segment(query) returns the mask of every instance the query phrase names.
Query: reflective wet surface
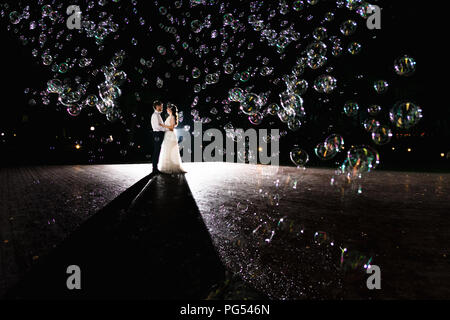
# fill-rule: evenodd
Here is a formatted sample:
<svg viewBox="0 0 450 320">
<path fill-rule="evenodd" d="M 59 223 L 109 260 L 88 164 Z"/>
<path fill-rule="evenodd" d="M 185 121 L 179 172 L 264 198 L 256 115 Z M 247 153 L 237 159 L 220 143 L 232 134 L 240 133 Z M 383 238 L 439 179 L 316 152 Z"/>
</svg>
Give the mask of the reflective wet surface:
<svg viewBox="0 0 450 320">
<path fill-rule="evenodd" d="M 216 246 L 228 266 L 270 297 L 276 299 L 345 298 L 349 299 L 372 298 L 384 299 L 407 298 L 450 298 L 449 251 L 450 174 L 389 172 L 375 171 L 365 175 L 355 183 L 330 182 L 335 171 L 324 169 L 303 169 L 280 167 L 252 166 L 240 164 L 206 163 L 201 165 L 186 164 L 188 183 Z M 368 290 L 366 268 L 372 264 L 380 266 L 382 280 L 381 290 Z"/>
<path fill-rule="evenodd" d="M 187 174 L 183 176 L 160 175 L 152 178 L 147 175 L 151 165 L 63 166 L 1 169 L 2 190 L 0 238 L 2 287 L 10 290 L 9 298 L 33 297 L 88 298 L 256 298 L 267 297 L 273 299 L 437 299 L 450 297 L 449 260 L 449 174 L 373 171 L 354 181 L 336 178 L 332 169 L 304 169 L 220 163 L 185 163 Z M 85 283 L 91 288 L 78 295 L 68 293 L 65 287 L 65 267 L 78 262 L 88 275 Z M 379 265 L 381 272 L 381 290 L 368 290 L 366 270 Z M 236 274 L 231 282 L 226 270 Z"/>
<path fill-rule="evenodd" d="M 0 168 L 0 296 L 9 287 L 15 283 L 35 264 L 82 224 L 121 193 L 148 174 L 152 168 L 147 164 L 125 164 L 123 165 L 107 165 L 33 166 Z"/>
</svg>

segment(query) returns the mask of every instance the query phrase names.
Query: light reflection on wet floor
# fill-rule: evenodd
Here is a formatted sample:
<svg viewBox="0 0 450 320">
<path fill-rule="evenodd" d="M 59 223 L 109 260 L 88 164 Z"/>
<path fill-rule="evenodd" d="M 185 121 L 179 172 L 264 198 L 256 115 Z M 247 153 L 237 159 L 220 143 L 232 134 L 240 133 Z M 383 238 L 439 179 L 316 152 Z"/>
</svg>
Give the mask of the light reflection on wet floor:
<svg viewBox="0 0 450 320">
<path fill-rule="evenodd" d="M 449 174 L 412 173 L 375 171 L 364 176 L 360 183 L 329 185 L 334 170 L 309 168 L 305 171 L 290 167 L 276 167 L 221 163 L 185 163 L 187 181 L 214 242 L 224 262 L 255 287 L 274 299 L 325 298 L 450 298 L 449 253 Z M 24 271 L 16 265 L 17 260 L 27 267 L 35 256 L 42 256 L 112 199 L 149 173 L 151 164 L 130 165 L 54 166 L 2 170 L 2 223 L 0 227 L 3 243 L 1 250 L 7 269 L 2 269 L 2 289 L 10 286 Z M 382 273 L 382 291 L 369 291 L 366 286 L 367 276 L 362 265 L 372 258 L 371 263 L 380 266 Z M 343 256 L 341 249 L 348 249 Z"/>
<path fill-rule="evenodd" d="M 448 232 L 450 223 L 447 216 L 449 209 L 450 174 L 438 174 L 373 171 L 354 184 L 330 184 L 334 171 L 330 169 L 300 169 L 289 167 L 256 166 L 241 164 L 215 163 L 184 164 L 187 171 L 186 178 L 215 244 L 226 264 L 256 287 L 275 299 L 324 298 L 450 298 L 450 285 L 448 252 L 449 242 Z M 366 284 L 367 275 L 364 268 L 367 263 L 378 265 L 382 273 L 382 290 L 368 290 Z"/>
</svg>

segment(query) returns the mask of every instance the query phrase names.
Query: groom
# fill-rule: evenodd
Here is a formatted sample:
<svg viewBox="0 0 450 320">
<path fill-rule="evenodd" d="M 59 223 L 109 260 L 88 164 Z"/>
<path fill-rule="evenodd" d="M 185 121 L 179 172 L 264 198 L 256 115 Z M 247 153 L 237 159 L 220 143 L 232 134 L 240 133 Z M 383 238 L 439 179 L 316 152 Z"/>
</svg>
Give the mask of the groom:
<svg viewBox="0 0 450 320">
<path fill-rule="evenodd" d="M 154 148 L 153 152 L 152 161 L 153 169 L 152 174 L 156 174 L 161 173 L 158 169 L 158 162 L 162 144 L 164 137 L 164 133 L 167 129 L 159 124 L 164 122 L 161 117 L 161 114 L 163 110 L 163 104 L 160 100 L 153 101 L 153 106 L 154 112 L 151 117 L 151 124 L 153 131 Z"/>
</svg>

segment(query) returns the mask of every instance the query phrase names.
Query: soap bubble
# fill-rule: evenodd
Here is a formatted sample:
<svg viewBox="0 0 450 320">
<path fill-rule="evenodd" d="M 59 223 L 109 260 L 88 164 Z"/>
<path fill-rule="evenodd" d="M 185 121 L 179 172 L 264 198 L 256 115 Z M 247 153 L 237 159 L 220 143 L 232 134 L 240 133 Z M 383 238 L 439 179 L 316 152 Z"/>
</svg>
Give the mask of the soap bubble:
<svg viewBox="0 0 450 320">
<path fill-rule="evenodd" d="M 402 101 L 396 103 L 390 111 L 389 116 L 392 123 L 397 127 L 401 129 L 409 129 L 414 126 L 419 122 L 422 117 L 422 110 L 419 106 L 412 102 L 406 101 Z"/>
<path fill-rule="evenodd" d="M 290 154 L 290 158 L 291 160 L 296 166 L 301 167 L 305 166 L 308 161 L 309 161 L 309 157 L 308 153 L 304 150 L 298 147 L 294 147 L 291 151 Z"/>
<path fill-rule="evenodd" d="M 373 171 L 378 166 L 379 162 L 379 156 L 378 152 L 374 149 L 370 147 L 366 146 L 360 146 L 358 147 L 353 147 L 349 150 L 347 154 L 347 158 L 349 166 L 352 170 L 355 170 L 360 173 Z"/>
<path fill-rule="evenodd" d="M 367 112 L 368 110 L 369 115 L 374 116 L 380 113 L 382 109 L 381 106 L 377 105 L 371 105 L 369 106 Z"/>
<path fill-rule="evenodd" d="M 344 139 L 341 135 L 337 134 L 332 134 L 325 139 L 325 143 L 333 146 L 339 151 L 342 149 L 344 149 Z"/>
<path fill-rule="evenodd" d="M 21 15 L 16 11 L 12 11 L 9 15 L 10 22 L 13 24 L 18 24 L 21 20 Z"/>
<path fill-rule="evenodd" d="M 275 103 L 271 103 L 267 108 L 267 113 L 271 115 L 277 115 L 277 113 L 278 113 L 280 109 L 279 105 Z"/>
<path fill-rule="evenodd" d="M 389 84 L 384 80 L 379 80 L 375 81 L 373 86 L 375 90 L 378 94 L 382 94 L 386 92 L 388 90 Z"/>
<path fill-rule="evenodd" d="M 248 93 L 250 94 L 245 95 L 244 100 L 241 104 L 241 109 L 245 114 L 250 115 L 258 112 L 261 108 L 261 104 L 262 104 L 261 100 L 259 96 L 253 93 Z"/>
<path fill-rule="evenodd" d="M 404 56 L 397 58 L 394 63 L 394 69 L 397 74 L 401 76 L 410 76 L 415 73 L 416 67 L 416 63 L 415 59 L 407 55 L 404 55 Z"/>
<path fill-rule="evenodd" d="M 373 119 L 369 118 L 369 119 L 364 120 L 363 125 L 366 131 L 370 132 L 375 128 L 379 126 L 380 126 L 380 122 L 375 119 Z"/>
<path fill-rule="evenodd" d="M 327 38 L 327 32 L 326 28 L 322 27 L 317 27 L 313 32 L 313 37 L 314 39 L 319 41 L 324 40 Z"/>
<path fill-rule="evenodd" d="M 198 20 L 193 20 L 191 23 L 191 28 L 194 33 L 198 33 L 202 30 L 203 26 L 201 22 Z"/>
<path fill-rule="evenodd" d="M 66 110 L 67 110 L 68 114 L 75 117 L 76 116 L 80 115 L 81 111 L 82 111 L 82 107 L 78 105 L 70 105 L 72 106 L 68 106 Z"/>
<path fill-rule="evenodd" d="M 88 106 L 93 107 L 97 105 L 98 101 L 98 97 L 95 95 L 89 95 L 86 99 L 85 104 Z"/>
<path fill-rule="evenodd" d="M 263 115 L 261 113 L 257 112 L 249 116 L 249 120 L 253 125 L 257 125 L 261 124 L 263 119 Z"/>
<path fill-rule="evenodd" d="M 230 101 L 239 102 L 243 102 L 245 97 L 244 95 L 244 91 L 242 89 L 238 88 L 234 88 L 229 91 L 229 97 Z"/>
<path fill-rule="evenodd" d="M 199 68 L 195 67 L 192 70 L 192 77 L 195 78 L 199 78 L 201 74 L 201 72 Z"/>
<path fill-rule="evenodd" d="M 350 43 L 347 49 L 348 52 L 352 55 L 356 55 L 360 53 L 362 48 L 361 44 L 360 44 L 357 42 L 353 42 L 351 43 Z"/>
<path fill-rule="evenodd" d="M 320 76 L 315 80 L 314 87 L 315 90 L 320 93 L 327 93 L 327 94 L 332 92 L 336 89 L 337 85 L 337 79 L 329 75 L 323 75 L 321 76 Z"/>
<path fill-rule="evenodd" d="M 296 115 L 300 116 L 304 116 L 303 100 L 299 95 L 295 94 L 286 91 L 280 94 L 280 99 L 281 105 L 284 109 L 287 115 L 292 116 Z"/>
<path fill-rule="evenodd" d="M 372 131 L 371 139 L 378 145 L 384 145 L 390 142 L 392 137 L 393 136 L 392 131 L 389 127 L 384 125 L 382 125 L 375 127 Z"/>
<path fill-rule="evenodd" d="M 329 160 L 335 157 L 338 151 L 334 145 L 326 142 L 322 142 L 317 145 L 314 150 L 316 155 L 322 160 Z"/>
<path fill-rule="evenodd" d="M 351 20 L 347 20 L 341 24 L 340 30 L 341 32 L 344 36 L 349 36 L 354 34 L 357 28 L 357 24 L 355 21 Z"/>
<path fill-rule="evenodd" d="M 357 102 L 351 101 L 349 101 L 344 104 L 344 112 L 347 116 L 352 117 L 358 115 L 359 105 Z"/>
<path fill-rule="evenodd" d="M 308 82 L 305 80 L 303 79 L 298 81 L 294 83 L 293 91 L 294 93 L 301 96 L 302 95 L 307 91 L 308 87 Z"/>
</svg>

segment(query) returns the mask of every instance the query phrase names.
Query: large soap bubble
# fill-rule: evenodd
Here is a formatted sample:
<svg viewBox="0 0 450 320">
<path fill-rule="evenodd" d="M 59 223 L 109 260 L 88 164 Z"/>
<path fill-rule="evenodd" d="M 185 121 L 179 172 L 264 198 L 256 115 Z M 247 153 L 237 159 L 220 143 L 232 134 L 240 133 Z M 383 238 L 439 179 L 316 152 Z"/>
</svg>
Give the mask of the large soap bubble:
<svg viewBox="0 0 450 320">
<path fill-rule="evenodd" d="M 401 101 L 396 103 L 390 111 L 389 116 L 391 121 L 397 128 L 404 129 L 409 129 L 416 125 L 420 121 L 422 117 L 422 110 L 419 106 L 412 102 L 406 101 Z"/>
</svg>

